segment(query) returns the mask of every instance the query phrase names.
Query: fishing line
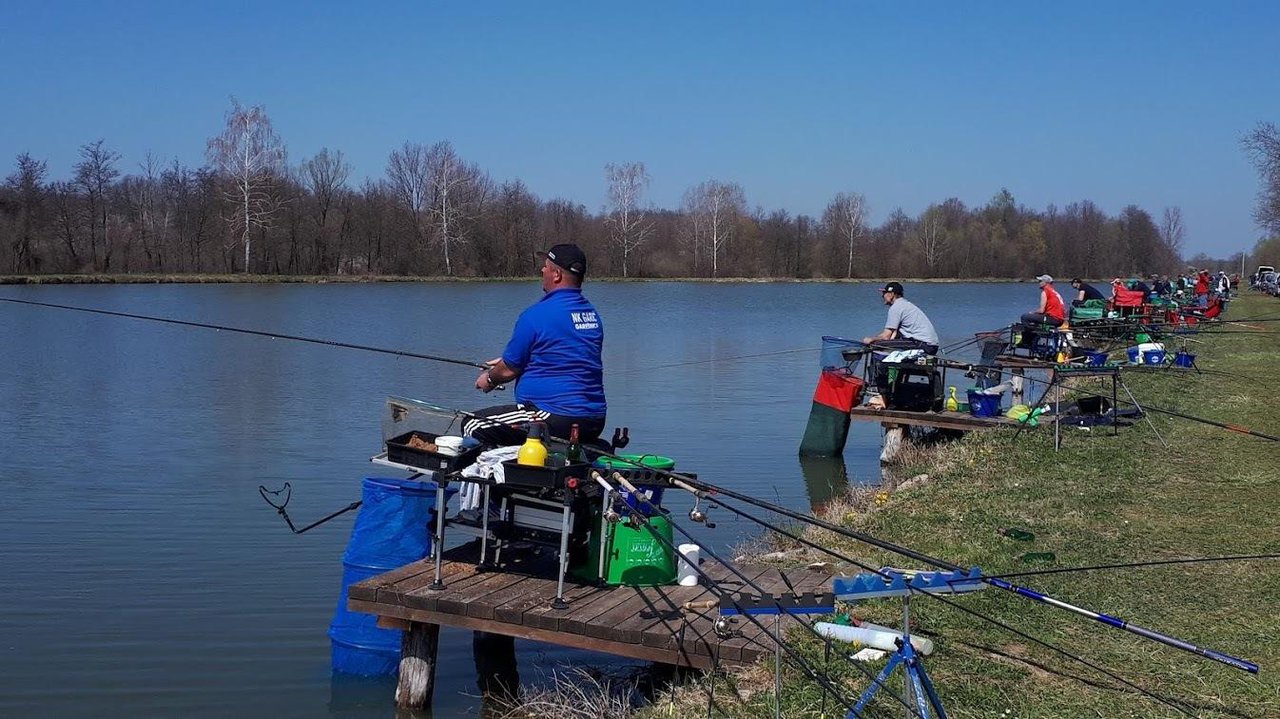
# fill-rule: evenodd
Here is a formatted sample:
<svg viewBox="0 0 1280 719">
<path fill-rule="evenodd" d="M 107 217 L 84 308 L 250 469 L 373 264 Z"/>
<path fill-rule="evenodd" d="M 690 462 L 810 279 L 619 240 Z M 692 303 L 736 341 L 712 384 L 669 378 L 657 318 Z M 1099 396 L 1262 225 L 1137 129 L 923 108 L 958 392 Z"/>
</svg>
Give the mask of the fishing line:
<svg viewBox="0 0 1280 719">
<path fill-rule="evenodd" d="M 273 339 L 280 339 L 391 355 L 468 366 L 484 369 L 488 366 L 479 362 L 350 343 L 228 326 L 99 309 L 7 298 L 0 298 L 0 301 L 40 307 L 66 310 L 185 326 L 257 336 Z"/>
<path fill-rule="evenodd" d="M 776 638 L 778 644 L 809 678 L 819 682 L 826 691 L 836 698 L 856 716 L 855 705 L 849 702 L 844 695 L 832 686 L 828 677 L 816 672 L 800 654 L 788 643 Z M 733 574 L 745 585 L 762 597 L 773 596 L 760 585 L 743 573 L 735 566 L 722 558 L 708 547 L 702 546 L 701 551 Z M 912 705 L 886 685 L 876 676 L 845 653 L 841 652 L 847 661 L 918 717 L 924 718 Z M 652 537 L 668 550 L 679 554 L 679 550 L 653 527 L 650 518 L 636 513 L 631 515 L 642 521 Z M 713 578 L 699 566 L 691 563 L 690 567 L 711 584 L 711 588 L 723 596 L 731 596 L 730 592 L 723 591 L 720 581 Z M 796 623 L 805 628 L 814 636 L 825 643 L 832 641 L 818 633 L 809 623 L 796 615 Z M 769 636 L 773 636 L 772 631 L 747 611 L 741 615 Z M 669 525 L 691 541 L 697 542 L 696 538 L 673 519 L 668 518 Z M 633 495 L 651 510 L 659 510 L 645 494 L 637 492 Z M 628 460 L 613 457 L 624 462 Z"/>
<path fill-rule="evenodd" d="M 997 626 L 1101 673 L 1134 689 L 1142 694 L 1191 716 L 1177 705 L 1122 677 L 1112 671 L 1057 646 L 1009 626 L 997 619 L 968 608 L 927 589 L 913 588 L 917 592 Z M 793 533 L 744 512 L 721 501 L 717 501 L 716 505 L 726 509 L 735 514 L 758 524 L 765 528 L 788 537 L 822 553 L 858 567 L 887 580 L 892 580 L 891 576 L 884 572 L 829 548 L 820 546 Z"/>
<path fill-rule="evenodd" d="M 1237 555 L 1211 557 L 1183 558 L 1160 560 L 1153 560 L 1125 563 L 1095 565 L 1022 571 L 1018 572 L 989 575 L 984 575 L 993 578 L 1007 578 L 1117 569 L 1152 567 L 1156 566 L 1243 561 L 1264 560 L 1280 558 L 1280 552 L 1271 554 Z"/>
</svg>

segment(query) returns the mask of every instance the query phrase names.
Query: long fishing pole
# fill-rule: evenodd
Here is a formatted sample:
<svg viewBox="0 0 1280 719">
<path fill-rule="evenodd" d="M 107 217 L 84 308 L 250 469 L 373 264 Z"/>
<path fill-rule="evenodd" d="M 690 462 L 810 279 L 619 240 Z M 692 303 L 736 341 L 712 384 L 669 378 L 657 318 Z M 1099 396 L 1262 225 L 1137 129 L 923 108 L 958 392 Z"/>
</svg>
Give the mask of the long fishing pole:
<svg viewBox="0 0 1280 719">
<path fill-rule="evenodd" d="M 858 716 L 855 706 L 831 685 L 828 679 L 814 671 L 800 653 L 778 637 L 777 642 L 810 678 L 820 682 L 825 690 L 837 698 L 854 716 Z M 730 562 L 722 558 L 707 546 L 700 549 L 710 558 L 720 564 L 761 597 L 772 596 L 761 585 L 745 574 Z M 916 715 L 923 719 L 923 715 L 901 696 L 885 685 L 881 679 L 847 655 L 841 653 L 846 660 Z M 678 548 L 653 527 L 648 516 L 638 512 L 631 515 L 642 522 L 653 538 L 667 550 L 679 554 Z M 724 597 L 730 594 L 720 589 L 720 583 L 699 566 L 690 563 L 691 568 L 702 578 L 710 582 L 710 587 Z M 691 541 L 696 542 L 696 538 L 675 520 L 668 518 L 669 525 Z M 808 623 L 796 616 L 798 623 L 823 642 L 830 643 L 831 639 L 820 634 Z M 633 492 L 633 496 L 651 511 L 659 510 L 643 492 Z M 749 612 L 740 614 L 766 634 L 770 630 Z M 600 453 L 624 462 L 628 461 L 607 453 Z"/>
<path fill-rule="evenodd" d="M 1136 634 L 1199 656 L 1217 661 L 1254 674 L 1259 671 L 1256 664 L 1213 650 L 1203 648 L 1156 631 L 1061 601 L 1035 591 L 999 580 L 989 580 L 984 577 L 981 581 L 1030 599 L 1094 619 L 1104 624 Z M 916 550 L 810 516 L 801 514 L 774 504 L 693 478 L 679 477 L 686 483 L 707 492 L 724 496 L 801 521 L 897 554 L 949 571 L 966 571 L 962 567 Z"/>
<path fill-rule="evenodd" d="M 963 567 L 875 536 L 849 529 L 809 515 L 804 515 L 775 504 L 730 490 L 693 477 L 665 470 L 651 470 L 660 475 L 677 480 L 688 486 L 708 494 L 725 496 L 832 532 L 948 571 L 966 571 Z M 1088 617 L 1107 625 L 1210 659 L 1256 674 L 1259 668 L 1256 664 L 1213 650 L 1203 648 L 1156 631 L 1061 601 L 1026 588 L 998 580 L 988 582 L 986 578 L 980 578 L 984 582 L 1034 600 Z M 601 453 L 624 462 L 629 461 L 608 453 Z"/>
<path fill-rule="evenodd" d="M 66 310 L 185 326 L 257 336 L 273 339 L 280 339 L 364 351 L 473 367 L 484 369 L 488 365 L 473 361 L 358 344 L 228 326 L 99 309 L 0 297 L 0 301 L 24 305 Z"/>
<path fill-rule="evenodd" d="M 943 596 L 937 592 L 922 588 L 911 588 L 916 592 L 921 593 L 944 604 L 999 627 L 1092 669 L 1135 690 L 1141 694 L 1167 705 L 1184 714 L 1191 716 L 1185 709 L 1104 667 L 1076 654 L 1006 624 L 999 620 L 968 608 Z M 740 510 L 720 500 L 716 500 L 716 505 L 811 548 L 879 576 L 889 582 L 894 578 L 883 571 L 840 553 L 828 547 L 821 546 L 802 537 Z"/>
<path fill-rule="evenodd" d="M 1093 565 L 1074 567 L 1064 567 L 988 575 L 989 578 L 1007 578 L 1107 570 L 1207 563 L 1220 563 L 1240 561 L 1250 561 L 1276 559 L 1280 558 L 1280 552 L 1269 554 L 1237 555 L 1210 557 L 1180 558 L 1122 563 Z"/>
</svg>

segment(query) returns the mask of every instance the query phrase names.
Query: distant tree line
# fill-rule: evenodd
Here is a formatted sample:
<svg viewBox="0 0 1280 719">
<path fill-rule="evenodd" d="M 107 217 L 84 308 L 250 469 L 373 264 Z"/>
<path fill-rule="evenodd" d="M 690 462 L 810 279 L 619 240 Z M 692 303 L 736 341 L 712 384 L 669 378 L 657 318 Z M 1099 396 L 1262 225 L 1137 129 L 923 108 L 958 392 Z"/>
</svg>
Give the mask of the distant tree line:
<svg viewBox="0 0 1280 719">
<path fill-rule="evenodd" d="M 292 165 L 265 112 L 233 101 L 223 132 L 208 141 L 205 165 L 194 168 L 149 157 L 132 173 L 121 168 L 121 156 L 99 140 L 82 145 L 70 179 L 50 179 L 45 162 L 24 152 L 0 188 L 0 273 L 252 273 L 306 275 L 522 276 L 534 272 L 534 251 L 558 242 L 576 242 L 590 255 L 593 276 L 848 278 L 881 277 L 1030 277 L 1043 272 L 1091 277 L 1178 270 L 1185 231 L 1178 207 L 1164 209 L 1159 220 L 1134 204 L 1111 216 L 1087 199 L 1038 211 L 1018 204 L 1008 190 L 1000 190 L 986 205 L 971 207 L 954 197 L 931 205 L 914 217 L 896 208 L 880 226 L 870 226 L 865 195 L 852 191 L 836 192 L 819 218 L 751 205 L 738 183 L 710 179 L 689 188 L 678 208 L 658 210 L 644 199 L 651 179 L 642 162 L 609 163 L 602 174 L 608 205 L 595 211 L 569 199 L 541 199 L 519 179 L 499 181 L 458 155 L 450 143 L 406 144 L 390 152 L 384 176 L 355 183 L 342 152 L 328 149 Z"/>
</svg>

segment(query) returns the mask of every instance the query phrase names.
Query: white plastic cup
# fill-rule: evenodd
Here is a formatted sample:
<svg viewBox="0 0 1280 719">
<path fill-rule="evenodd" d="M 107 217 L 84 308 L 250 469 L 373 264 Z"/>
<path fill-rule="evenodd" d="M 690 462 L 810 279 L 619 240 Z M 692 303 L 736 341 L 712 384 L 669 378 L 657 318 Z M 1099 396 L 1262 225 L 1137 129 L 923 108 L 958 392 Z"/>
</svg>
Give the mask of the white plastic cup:
<svg viewBox="0 0 1280 719">
<path fill-rule="evenodd" d="M 688 543 L 678 546 L 679 557 L 677 570 L 678 574 L 678 585 L 683 586 L 696 586 L 699 582 L 699 577 L 695 568 L 699 565 L 700 548 L 698 544 Z"/>
</svg>

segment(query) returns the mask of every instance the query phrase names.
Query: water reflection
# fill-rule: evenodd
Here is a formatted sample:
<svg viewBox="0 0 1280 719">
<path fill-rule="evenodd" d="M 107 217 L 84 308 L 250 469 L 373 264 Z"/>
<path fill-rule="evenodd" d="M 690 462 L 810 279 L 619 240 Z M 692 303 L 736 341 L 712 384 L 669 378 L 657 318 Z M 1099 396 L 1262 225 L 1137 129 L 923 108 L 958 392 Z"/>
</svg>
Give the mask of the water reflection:
<svg viewBox="0 0 1280 719">
<path fill-rule="evenodd" d="M 812 512 L 817 516 L 831 500 L 846 494 L 850 486 L 848 471 L 843 456 L 830 457 L 800 455 L 799 460 Z"/>
</svg>

